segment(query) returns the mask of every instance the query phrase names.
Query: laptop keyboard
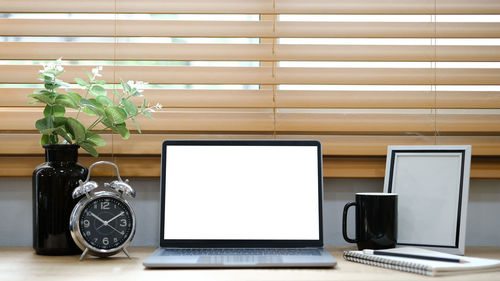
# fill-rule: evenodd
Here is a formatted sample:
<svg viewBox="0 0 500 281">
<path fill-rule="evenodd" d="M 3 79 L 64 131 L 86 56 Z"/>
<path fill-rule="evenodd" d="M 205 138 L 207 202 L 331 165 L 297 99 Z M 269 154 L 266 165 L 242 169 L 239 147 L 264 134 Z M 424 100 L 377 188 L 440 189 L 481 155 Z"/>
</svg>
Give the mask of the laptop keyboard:
<svg viewBox="0 0 500 281">
<path fill-rule="evenodd" d="M 269 248 L 247 249 L 223 248 L 210 248 L 204 249 L 190 248 L 185 249 L 171 249 L 165 250 L 162 255 L 167 256 L 229 256 L 246 256 L 244 255 L 253 256 L 268 256 L 272 255 L 276 256 L 291 255 L 302 255 L 317 256 L 321 255 L 320 251 L 316 249 L 291 249 Z"/>
<path fill-rule="evenodd" d="M 186 249 L 165 249 L 161 256 L 198 256 L 197 262 L 201 263 L 216 264 L 248 265 L 251 264 L 263 264 L 282 263 L 282 256 L 317 256 L 321 255 L 320 251 L 316 249 L 290 249 L 272 248 L 246 249 L 224 248 L 213 248 L 203 249 L 190 248 Z"/>
</svg>

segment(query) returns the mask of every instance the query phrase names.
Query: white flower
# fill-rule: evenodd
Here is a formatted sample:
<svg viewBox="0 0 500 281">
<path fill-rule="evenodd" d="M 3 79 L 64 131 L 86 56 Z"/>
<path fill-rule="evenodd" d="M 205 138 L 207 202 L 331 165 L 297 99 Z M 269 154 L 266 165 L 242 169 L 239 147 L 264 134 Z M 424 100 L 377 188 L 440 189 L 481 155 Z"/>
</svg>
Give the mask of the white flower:
<svg viewBox="0 0 500 281">
<path fill-rule="evenodd" d="M 43 64 L 43 70 L 40 70 L 40 74 L 41 73 L 52 70 L 59 71 L 59 72 L 64 70 L 63 66 L 62 65 L 62 58 L 58 58 L 54 64 L 54 62 L 50 62 L 47 64 Z"/>
<path fill-rule="evenodd" d="M 136 90 L 138 93 L 142 93 L 144 90 L 144 89 L 148 84 L 147 82 L 139 81 L 135 82 L 131 80 L 130 79 L 127 83 L 131 88 Z M 136 96 L 143 96 L 140 94 Z"/>
<path fill-rule="evenodd" d="M 92 74 L 94 75 L 93 78 L 94 79 L 97 77 L 101 77 L 102 75 L 98 72 L 101 71 L 102 71 L 103 67 L 104 66 L 98 66 L 92 69 Z"/>
<path fill-rule="evenodd" d="M 162 105 L 159 103 L 157 103 L 154 107 L 157 109 L 162 109 Z"/>
<path fill-rule="evenodd" d="M 162 109 L 162 105 L 159 103 L 157 103 L 157 104 L 146 109 L 148 111 L 154 113 L 152 112 L 156 112 L 156 110 L 158 110 Z"/>
</svg>

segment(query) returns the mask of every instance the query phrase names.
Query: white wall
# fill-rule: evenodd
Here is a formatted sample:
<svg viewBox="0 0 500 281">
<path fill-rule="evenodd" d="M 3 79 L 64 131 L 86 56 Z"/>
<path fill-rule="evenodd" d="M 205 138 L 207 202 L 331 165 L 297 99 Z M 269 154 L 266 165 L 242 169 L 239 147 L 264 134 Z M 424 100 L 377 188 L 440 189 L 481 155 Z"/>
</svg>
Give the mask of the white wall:
<svg viewBox="0 0 500 281">
<path fill-rule="evenodd" d="M 0 178 L 0 245 L 32 245 L 32 207 L 31 178 Z M 483 245 L 493 245 L 500 246 L 500 220 L 498 216 L 500 212 L 500 180 L 471 180 L 467 225 L 466 245 L 476 246 Z M 324 236 L 326 245 L 348 245 L 343 240 L 341 230 L 341 219 L 343 206 L 348 201 L 353 201 L 355 192 L 380 192 L 383 188 L 383 179 L 325 179 L 324 210 Z M 131 180 L 132 186 L 136 188 L 138 198 L 131 200 L 138 219 L 137 231 L 132 245 L 158 245 L 159 178 L 137 178 Z M 351 217 L 349 228 L 350 237 L 354 235 L 353 211 L 349 212 Z M 102 183 L 107 179 L 96 179 Z"/>
</svg>

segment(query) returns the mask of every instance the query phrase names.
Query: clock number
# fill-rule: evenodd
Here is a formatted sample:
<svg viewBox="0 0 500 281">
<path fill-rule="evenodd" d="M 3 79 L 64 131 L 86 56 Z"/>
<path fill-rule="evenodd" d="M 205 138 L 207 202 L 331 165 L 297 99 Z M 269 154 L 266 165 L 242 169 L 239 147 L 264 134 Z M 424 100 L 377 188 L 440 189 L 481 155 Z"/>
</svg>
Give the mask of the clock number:
<svg viewBox="0 0 500 281">
<path fill-rule="evenodd" d="M 127 222 L 126 219 L 121 219 L 120 222 L 120 226 L 123 227 L 127 226 Z"/>
<path fill-rule="evenodd" d="M 104 245 L 108 245 L 109 243 L 109 238 L 108 237 L 104 237 L 102 241 L 102 242 Z"/>
<path fill-rule="evenodd" d="M 88 230 L 86 233 L 87 236 L 90 236 L 91 234 L 90 230 L 89 232 Z"/>
<path fill-rule="evenodd" d="M 90 226 L 90 221 L 88 220 L 84 220 L 84 227 L 87 228 Z"/>
<path fill-rule="evenodd" d="M 108 210 L 109 208 L 109 202 L 101 202 L 101 209 L 104 210 Z"/>
</svg>

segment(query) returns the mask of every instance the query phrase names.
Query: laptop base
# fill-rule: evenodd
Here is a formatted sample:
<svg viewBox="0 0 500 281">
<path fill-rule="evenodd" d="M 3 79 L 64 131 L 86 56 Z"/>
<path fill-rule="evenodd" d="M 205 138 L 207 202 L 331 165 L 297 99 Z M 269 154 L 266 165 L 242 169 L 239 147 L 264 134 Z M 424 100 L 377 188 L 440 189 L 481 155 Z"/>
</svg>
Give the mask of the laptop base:
<svg viewBox="0 0 500 281">
<path fill-rule="evenodd" d="M 177 254 L 178 249 L 159 248 L 143 261 L 143 265 L 147 268 L 242 268 L 297 267 L 334 267 L 336 262 L 329 252 L 322 248 L 292 249 L 261 249 L 267 251 L 279 250 L 277 251 L 289 250 L 294 253 L 268 254 L 258 254 L 254 253 L 255 249 L 229 249 L 230 252 L 224 252 L 228 249 L 201 249 L 204 251 L 216 251 L 218 254 L 209 255 L 193 253 L 184 253 Z M 302 253 L 303 249 L 307 252 Z M 239 254 L 231 253 L 233 251 Z M 311 255 L 310 252 L 316 252 Z"/>
</svg>

